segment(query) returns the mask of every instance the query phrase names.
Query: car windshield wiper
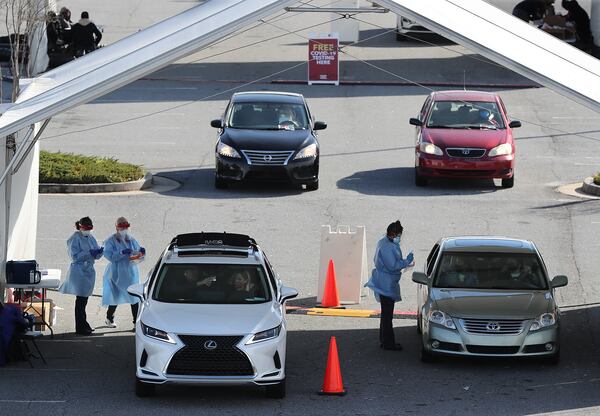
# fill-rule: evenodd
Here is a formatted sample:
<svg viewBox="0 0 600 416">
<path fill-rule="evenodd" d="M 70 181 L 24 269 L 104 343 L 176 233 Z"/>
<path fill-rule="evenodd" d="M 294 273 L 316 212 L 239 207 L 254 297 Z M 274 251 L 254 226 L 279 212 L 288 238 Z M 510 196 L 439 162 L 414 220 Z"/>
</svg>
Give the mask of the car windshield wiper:
<svg viewBox="0 0 600 416">
<path fill-rule="evenodd" d="M 444 125 L 428 125 L 427 128 L 436 128 L 453 129 L 459 129 L 463 127 L 460 127 Z"/>
<path fill-rule="evenodd" d="M 469 125 L 465 127 L 468 129 L 476 129 L 483 130 L 481 129 L 492 130 L 497 130 L 497 128 L 496 126 L 480 125 Z"/>
</svg>

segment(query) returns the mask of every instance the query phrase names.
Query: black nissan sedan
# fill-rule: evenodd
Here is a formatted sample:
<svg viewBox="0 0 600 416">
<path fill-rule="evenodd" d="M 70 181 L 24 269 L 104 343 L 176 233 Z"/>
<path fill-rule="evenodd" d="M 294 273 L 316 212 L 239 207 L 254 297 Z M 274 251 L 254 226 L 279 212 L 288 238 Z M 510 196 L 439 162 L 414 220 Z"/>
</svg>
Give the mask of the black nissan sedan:
<svg viewBox="0 0 600 416">
<path fill-rule="evenodd" d="M 304 185 L 307 190 L 318 190 L 319 156 L 319 145 L 315 131 L 327 128 L 327 123 L 314 121 L 304 98 L 301 94 L 282 92 L 244 92 L 234 94 L 228 104 L 222 119 L 212 120 L 211 126 L 219 129 L 216 151 L 215 188 L 226 188 L 229 183 L 244 181 L 284 181 L 299 186 Z"/>
</svg>

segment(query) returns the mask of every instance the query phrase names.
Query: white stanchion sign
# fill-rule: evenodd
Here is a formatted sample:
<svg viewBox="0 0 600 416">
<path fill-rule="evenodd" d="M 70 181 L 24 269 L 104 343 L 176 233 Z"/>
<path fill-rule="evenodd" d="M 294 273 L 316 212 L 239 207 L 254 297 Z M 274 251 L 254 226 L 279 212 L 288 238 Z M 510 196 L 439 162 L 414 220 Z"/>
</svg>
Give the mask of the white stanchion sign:
<svg viewBox="0 0 600 416">
<path fill-rule="evenodd" d="M 360 303 L 363 284 L 368 278 L 368 272 L 366 242 L 365 227 L 359 225 L 353 229 L 348 226 L 338 226 L 335 231 L 328 225 L 323 225 L 321 231 L 321 244 L 319 273 L 317 297 L 317 302 L 320 303 L 322 299 L 329 261 L 333 258 L 335 269 L 337 287 L 341 303 L 350 304 Z"/>
</svg>

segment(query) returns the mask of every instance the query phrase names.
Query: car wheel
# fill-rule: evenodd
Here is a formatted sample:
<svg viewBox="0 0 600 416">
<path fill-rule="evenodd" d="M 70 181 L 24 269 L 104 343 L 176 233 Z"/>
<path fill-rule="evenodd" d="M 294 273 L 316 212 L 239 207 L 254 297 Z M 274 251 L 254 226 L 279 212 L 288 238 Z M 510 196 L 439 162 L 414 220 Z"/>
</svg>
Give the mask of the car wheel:
<svg viewBox="0 0 600 416">
<path fill-rule="evenodd" d="M 414 172 L 415 178 L 415 185 L 419 187 L 427 186 L 428 182 L 426 178 L 421 175 L 419 175 L 416 168 L 415 169 L 415 174 Z"/>
<path fill-rule="evenodd" d="M 228 185 L 226 181 L 223 179 L 215 175 L 215 179 L 214 182 L 215 188 L 220 189 L 226 189 Z"/>
<path fill-rule="evenodd" d="M 145 383 L 136 378 L 135 387 L 135 393 L 137 397 L 151 397 L 155 395 L 156 393 L 156 385 L 154 384 L 149 383 Z"/>
<path fill-rule="evenodd" d="M 502 187 L 505 188 L 512 188 L 514 185 L 514 175 L 510 178 L 502 179 Z"/>
<path fill-rule="evenodd" d="M 283 399 L 286 395 L 286 381 L 284 378 L 282 381 L 276 384 L 272 385 L 267 385 L 266 388 L 266 396 L 270 398 L 279 399 Z"/>
<path fill-rule="evenodd" d="M 306 184 L 306 190 L 309 191 L 313 191 L 318 190 L 319 186 L 319 182 L 318 180 L 312 183 Z"/>
<path fill-rule="evenodd" d="M 422 346 L 420 354 L 420 358 L 421 362 L 426 363 L 431 363 L 436 361 L 436 356 L 431 353 L 427 351 L 423 345 Z"/>
</svg>

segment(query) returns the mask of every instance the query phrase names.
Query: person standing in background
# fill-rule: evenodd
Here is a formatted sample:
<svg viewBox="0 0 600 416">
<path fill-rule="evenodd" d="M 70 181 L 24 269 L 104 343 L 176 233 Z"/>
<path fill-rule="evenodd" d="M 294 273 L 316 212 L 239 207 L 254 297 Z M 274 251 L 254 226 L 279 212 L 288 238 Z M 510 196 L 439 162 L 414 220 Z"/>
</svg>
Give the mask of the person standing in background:
<svg viewBox="0 0 600 416">
<path fill-rule="evenodd" d="M 75 57 L 80 57 L 97 49 L 103 35 L 93 22 L 89 18 L 88 12 L 81 12 L 81 18 L 78 23 L 74 24 L 71 28 L 72 49 Z"/>
</svg>

